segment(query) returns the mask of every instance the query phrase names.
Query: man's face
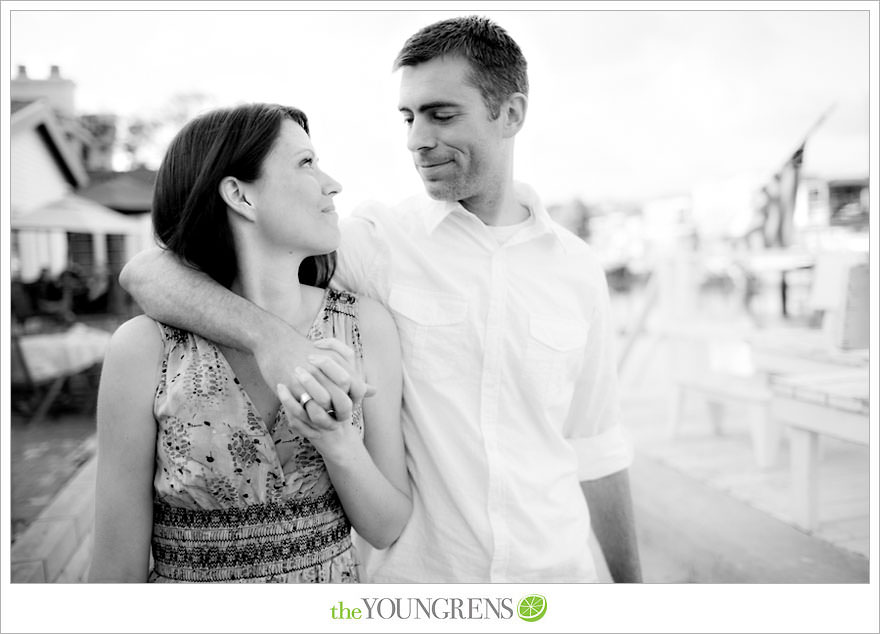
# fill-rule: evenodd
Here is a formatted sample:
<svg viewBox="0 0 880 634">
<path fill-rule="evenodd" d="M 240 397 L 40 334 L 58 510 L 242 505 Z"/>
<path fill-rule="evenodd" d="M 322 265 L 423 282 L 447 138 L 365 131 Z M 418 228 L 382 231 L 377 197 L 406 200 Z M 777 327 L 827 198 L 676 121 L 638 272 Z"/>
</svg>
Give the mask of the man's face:
<svg viewBox="0 0 880 634">
<path fill-rule="evenodd" d="M 423 181 L 429 196 L 438 200 L 467 202 L 493 195 L 504 181 L 505 147 L 500 118 L 492 120 L 479 90 L 468 82 L 469 64 L 463 57 L 454 56 L 437 58 L 417 65 L 402 67 L 399 108 L 408 127 L 407 146 L 412 153 L 415 166 Z"/>
</svg>

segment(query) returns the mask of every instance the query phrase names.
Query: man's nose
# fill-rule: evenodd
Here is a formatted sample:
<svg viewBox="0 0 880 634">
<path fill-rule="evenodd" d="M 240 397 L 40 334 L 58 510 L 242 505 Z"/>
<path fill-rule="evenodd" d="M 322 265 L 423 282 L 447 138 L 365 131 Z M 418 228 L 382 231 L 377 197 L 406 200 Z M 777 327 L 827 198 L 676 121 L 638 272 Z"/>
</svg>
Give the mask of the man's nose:
<svg viewBox="0 0 880 634">
<path fill-rule="evenodd" d="M 415 152 L 433 148 L 436 144 L 436 140 L 433 133 L 433 128 L 425 122 L 421 121 L 417 118 L 412 123 L 408 132 L 407 143 L 407 147 L 411 152 Z"/>
</svg>

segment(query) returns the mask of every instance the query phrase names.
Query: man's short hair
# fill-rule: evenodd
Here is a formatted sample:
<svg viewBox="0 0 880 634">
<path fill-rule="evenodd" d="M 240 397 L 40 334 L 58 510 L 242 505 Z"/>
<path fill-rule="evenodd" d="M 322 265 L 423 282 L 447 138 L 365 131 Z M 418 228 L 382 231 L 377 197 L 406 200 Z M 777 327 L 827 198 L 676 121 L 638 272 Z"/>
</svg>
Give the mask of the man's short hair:
<svg viewBox="0 0 880 634">
<path fill-rule="evenodd" d="M 471 68 L 470 81 L 480 92 L 493 120 L 500 115 L 500 103 L 516 91 L 528 95 L 527 63 L 518 45 L 506 31 L 485 17 L 467 16 L 443 20 L 427 26 L 410 37 L 396 57 L 393 68 L 398 69 L 405 66 L 415 66 L 441 56 L 463 56 L 469 63 Z"/>
</svg>

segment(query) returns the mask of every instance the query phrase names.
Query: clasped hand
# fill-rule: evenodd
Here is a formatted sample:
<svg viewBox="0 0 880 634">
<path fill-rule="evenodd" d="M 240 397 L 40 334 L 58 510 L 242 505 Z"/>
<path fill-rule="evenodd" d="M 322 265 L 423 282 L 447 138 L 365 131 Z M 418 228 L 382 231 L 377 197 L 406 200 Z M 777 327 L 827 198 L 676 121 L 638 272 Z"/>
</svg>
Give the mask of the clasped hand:
<svg viewBox="0 0 880 634">
<path fill-rule="evenodd" d="M 284 383 L 277 384 L 276 391 L 293 430 L 309 440 L 326 459 L 329 454 L 341 454 L 352 442 L 361 443 L 360 434 L 352 425 L 352 415 L 356 401 L 371 393 L 368 385 L 358 377 L 354 367 L 354 353 L 350 348 L 337 339 L 329 338 L 311 342 L 320 352 L 307 355 L 307 359 L 313 370 L 298 366 L 294 369 L 293 389 L 300 395 L 298 399 Z"/>
</svg>

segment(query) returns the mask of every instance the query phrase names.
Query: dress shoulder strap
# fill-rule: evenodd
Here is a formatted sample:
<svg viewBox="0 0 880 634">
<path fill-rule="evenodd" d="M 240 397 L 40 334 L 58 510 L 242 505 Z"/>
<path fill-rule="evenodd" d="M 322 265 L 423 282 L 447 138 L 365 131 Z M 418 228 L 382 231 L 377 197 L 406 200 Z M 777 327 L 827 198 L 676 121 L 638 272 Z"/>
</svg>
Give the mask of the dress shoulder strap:
<svg viewBox="0 0 880 634">
<path fill-rule="evenodd" d="M 334 337 L 344 342 L 354 349 L 356 360 L 359 365 L 363 359 L 363 348 L 361 340 L 358 309 L 359 303 L 357 294 L 331 288 L 327 289 L 326 298 L 318 336 Z"/>
<path fill-rule="evenodd" d="M 167 350 L 169 346 L 173 347 L 175 345 L 186 344 L 191 337 L 190 332 L 160 322 L 156 322 L 160 332 L 162 339 L 165 344 Z"/>
</svg>

